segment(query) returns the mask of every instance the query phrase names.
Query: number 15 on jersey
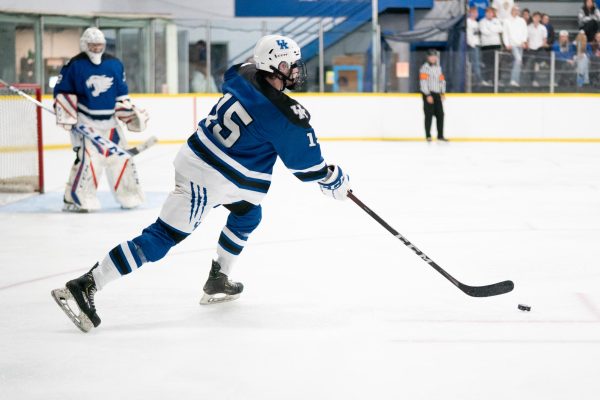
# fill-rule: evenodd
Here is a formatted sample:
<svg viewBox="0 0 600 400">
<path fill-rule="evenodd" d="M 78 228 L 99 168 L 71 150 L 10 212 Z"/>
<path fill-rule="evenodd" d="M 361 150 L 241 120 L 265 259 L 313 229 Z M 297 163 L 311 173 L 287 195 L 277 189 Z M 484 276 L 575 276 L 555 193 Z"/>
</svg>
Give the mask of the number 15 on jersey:
<svg viewBox="0 0 600 400">
<path fill-rule="evenodd" d="M 218 102 L 214 114 L 210 114 L 207 118 L 205 123 L 207 128 L 211 130 L 215 137 L 224 147 L 228 148 L 232 147 L 241 136 L 240 125 L 247 126 L 251 124 L 253 119 L 244 108 L 239 101 L 229 102 L 233 97 L 230 93 L 226 93 Z M 219 115 L 222 115 L 222 124 L 219 120 Z M 221 113 L 222 106 L 225 106 L 224 111 Z"/>
</svg>

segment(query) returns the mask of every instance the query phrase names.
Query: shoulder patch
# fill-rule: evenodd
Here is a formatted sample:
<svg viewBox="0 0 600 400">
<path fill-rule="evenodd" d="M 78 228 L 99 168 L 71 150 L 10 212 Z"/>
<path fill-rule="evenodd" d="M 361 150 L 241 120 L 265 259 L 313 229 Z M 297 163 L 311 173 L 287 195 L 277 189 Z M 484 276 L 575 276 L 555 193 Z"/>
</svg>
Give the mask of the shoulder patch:
<svg viewBox="0 0 600 400">
<path fill-rule="evenodd" d="M 259 72 L 254 65 L 243 65 L 238 68 L 238 73 L 247 80 L 271 102 L 285 116 L 287 120 L 294 124 L 310 130 L 310 114 L 303 106 L 283 92 L 281 92 L 272 87 Z"/>
<path fill-rule="evenodd" d="M 287 118 L 290 122 L 305 128 L 311 129 L 310 120 L 310 113 L 299 103 L 295 100 L 291 98 L 283 92 L 276 92 L 280 95 L 275 99 L 270 99 L 273 103 Z"/>
<path fill-rule="evenodd" d="M 309 115 L 306 109 L 305 109 L 299 104 L 297 103 L 292 105 L 291 104 L 290 108 L 296 115 L 299 120 L 308 119 L 310 119 Z"/>
</svg>

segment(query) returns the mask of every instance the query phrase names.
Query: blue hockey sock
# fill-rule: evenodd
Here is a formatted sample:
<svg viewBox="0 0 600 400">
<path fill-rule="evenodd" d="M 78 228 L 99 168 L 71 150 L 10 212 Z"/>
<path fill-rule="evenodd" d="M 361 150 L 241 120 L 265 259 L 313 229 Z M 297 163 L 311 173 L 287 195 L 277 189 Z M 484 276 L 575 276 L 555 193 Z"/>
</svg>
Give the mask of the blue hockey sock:
<svg viewBox="0 0 600 400">
<path fill-rule="evenodd" d="M 135 238 L 131 241 L 123 242 L 112 249 L 93 272 L 97 287 L 100 289 L 111 281 L 128 274 L 137 269 L 147 262 L 153 262 L 159 260 L 165 256 L 170 249 L 189 235 L 174 228 L 165 223 L 159 218 L 156 222 L 144 229 L 141 235 Z"/>
</svg>

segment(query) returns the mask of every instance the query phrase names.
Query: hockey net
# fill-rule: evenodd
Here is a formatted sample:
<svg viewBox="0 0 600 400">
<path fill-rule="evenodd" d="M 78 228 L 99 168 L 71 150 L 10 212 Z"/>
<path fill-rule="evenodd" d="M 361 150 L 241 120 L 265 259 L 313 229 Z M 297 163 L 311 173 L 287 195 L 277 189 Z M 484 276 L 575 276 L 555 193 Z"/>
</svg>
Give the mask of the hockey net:
<svg viewBox="0 0 600 400">
<path fill-rule="evenodd" d="M 0 84 L 0 192 L 26 192 L 37 191 L 41 193 L 44 191 L 43 156 L 41 110 L 37 105 L 12 91 L 7 87 Z M 30 84 L 16 84 L 12 85 L 41 102 L 41 90 L 39 86 Z"/>
</svg>

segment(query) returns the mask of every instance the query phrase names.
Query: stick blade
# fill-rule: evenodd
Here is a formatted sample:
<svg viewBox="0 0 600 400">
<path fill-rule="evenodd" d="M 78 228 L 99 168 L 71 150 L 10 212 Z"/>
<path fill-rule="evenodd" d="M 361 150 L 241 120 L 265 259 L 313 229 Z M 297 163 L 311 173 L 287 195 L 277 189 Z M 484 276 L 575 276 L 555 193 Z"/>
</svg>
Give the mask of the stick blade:
<svg viewBox="0 0 600 400">
<path fill-rule="evenodd" d="M 480 286 L 476 287 L 462 284 L 458 287 L 466 294 L 473 297 L 488 297 L 500 295 L 505 294 L 511 292 L 514 288 L 514 283 L 509 280 L 501 282 L 485 286 Z"/>
<path fill-rule="evenodd" d="M 130 154 L 135 155 L 136 155 L 142 152 L 156 144 L 158 140 L 154 135 L 147 140 L 141 144 L 135 147 L 130 148 L 127 150 Z"/>
</svg>

